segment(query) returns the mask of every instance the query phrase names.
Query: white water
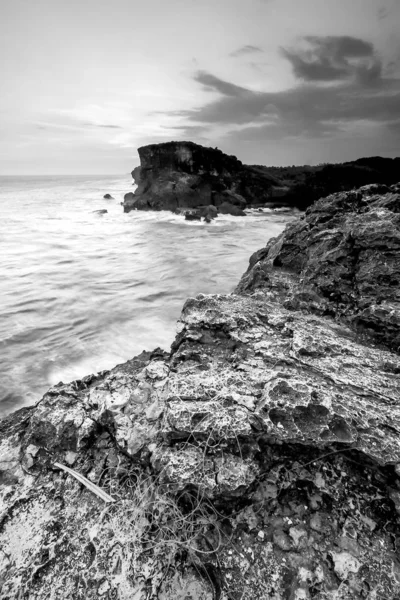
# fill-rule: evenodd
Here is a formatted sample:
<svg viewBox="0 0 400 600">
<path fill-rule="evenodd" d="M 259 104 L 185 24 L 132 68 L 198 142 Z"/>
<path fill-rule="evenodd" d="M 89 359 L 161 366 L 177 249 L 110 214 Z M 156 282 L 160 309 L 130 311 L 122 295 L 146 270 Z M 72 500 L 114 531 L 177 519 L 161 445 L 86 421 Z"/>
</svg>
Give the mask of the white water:
<svg viewBox="0 0 400 600">
<path fill-rule="evenodd" d="M 264 245 L 268 239 L 279 234 L 293 215 L 269 212 L 257 213 L 241 218 L 224 216 L 209 224 L 188 221 L 169 212 L 132 212 L 124 215 L 121 204 L 125 192 L 133 190 L 129 178 L 84 177 L 14 178 L 0 177 L 0 415 L 17 407 L 33 403 L 54 383 L 75 379 L 90 373 L 109 368 L 130 358 L 144 349 L 151 350 L 158 346 L 168 349 L 175 335 L 176 321 L 186 298 L 201 293 L 230 293 L 247 267 L 250 254 Z M 109 212 L 102 216 L 91 212 L 105 207 Z M 104 193 L 110 193 L 115 200 L 103 200 Z"/>
</svg>

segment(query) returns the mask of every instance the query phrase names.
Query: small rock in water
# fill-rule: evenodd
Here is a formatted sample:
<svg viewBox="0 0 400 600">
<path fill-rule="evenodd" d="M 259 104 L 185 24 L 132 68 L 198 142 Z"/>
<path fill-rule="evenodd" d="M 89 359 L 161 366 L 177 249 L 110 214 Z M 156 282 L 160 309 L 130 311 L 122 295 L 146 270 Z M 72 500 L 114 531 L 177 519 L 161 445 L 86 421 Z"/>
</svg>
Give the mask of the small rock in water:
<svg viewBox="0 0 400 600">
<path fill-rule="evenodd" d="M 108 193 L 104 195 L 103 198 L 108 200 L 111 199 L 115 199 Z"/>
<path fill-rule="evenodd" d="M 91 211 L 96 214 L 102 215 L 106 213 L 107 213 L 109 212 L 105 209 L 101 209 L 99 210 Z"/>
<path fill-rule="evenodd" d="M 185 220 L 201 220 L 201 217 L 199 213 L 193 211 L 189 211 L 185 213 Z"/>
<path fill-rule="evenodd" d="M 218 212 L 217 208 L 213 205 L 209 205 L 200 209 L 200 213 L 204 218 L 205 222 L 209 222 L 213 219 L 218 217 Z"/>
</svg>

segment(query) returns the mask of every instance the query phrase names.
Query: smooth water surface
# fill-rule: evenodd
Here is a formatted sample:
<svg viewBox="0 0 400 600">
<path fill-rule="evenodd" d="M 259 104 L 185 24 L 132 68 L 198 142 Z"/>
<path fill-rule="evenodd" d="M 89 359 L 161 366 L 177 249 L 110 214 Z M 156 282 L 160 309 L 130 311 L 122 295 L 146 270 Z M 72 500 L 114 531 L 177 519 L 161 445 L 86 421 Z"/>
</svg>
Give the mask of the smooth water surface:
<svg viewBox="0 0 400 600">
<path fill-rule="evenodd" d="M 124 193 L 133 189 L 128 177 L 117 179 L 113 177 L 96 177 L 0 178 L 0 415 L 17 407 L 33 403 L 54 383 L 75 379 L 90 373 L 109 368 L 130 358 L 144 349 L 149 350 L 158 346 L 168 349 L 175 335 L 176 321 L 186 298 L 201 293 L 230 293 L 247 267 L 250 254 L 265 244 L 269 238 L 279 234 L 294 214 L 266 212 L 239 218 L 224 216 L 209 224 L 188 221 L 169 212 L 132 212 L 124 215 L 121 204 Z M 103 200 L 104 193 L 110 193 L 115 200 Z M 92 211 L 107 209 L 108 213 L 102 216 Z"/>
</svg>

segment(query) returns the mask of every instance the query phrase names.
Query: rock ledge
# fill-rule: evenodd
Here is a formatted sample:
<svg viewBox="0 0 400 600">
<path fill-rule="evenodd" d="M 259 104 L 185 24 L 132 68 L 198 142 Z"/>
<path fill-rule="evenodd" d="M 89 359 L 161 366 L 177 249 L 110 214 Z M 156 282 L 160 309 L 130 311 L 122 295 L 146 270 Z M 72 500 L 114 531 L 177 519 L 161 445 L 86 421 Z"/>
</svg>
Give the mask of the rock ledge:
<svg viewBox="0 0 400 600">
<path fill-rule="evenodd" d="M 154 599 L 217 600 L 388 599 L 400 598 L 399 525 L 400 503 L 400 358 L 399 354 L 400 200 L 397 188 L 369 187 L 320 200 L 300 219 L 253 256 L 235 294 L 193 297 L 185 303 L 180 320 L 180 331 L 169 353 L 158 350 L 142 354 L 108 372 L 51 388 L 37 406 L 20 410 L 0 422 L 0 586 L 2 599 Z M 55 462 L 71 467 L 110 494 L 116 502 L 107 504 L 69 475 L 55 466 Z"/>
</svg>

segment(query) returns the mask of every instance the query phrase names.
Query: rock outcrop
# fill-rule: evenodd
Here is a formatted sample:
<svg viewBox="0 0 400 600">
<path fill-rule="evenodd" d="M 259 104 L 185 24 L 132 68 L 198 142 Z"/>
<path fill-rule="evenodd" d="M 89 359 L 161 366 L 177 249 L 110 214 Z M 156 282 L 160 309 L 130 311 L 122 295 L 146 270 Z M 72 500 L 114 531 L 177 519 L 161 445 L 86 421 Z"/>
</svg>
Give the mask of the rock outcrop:
<svg viewBox="0 0 400 600">
<path fill-rule="evenodd" d="M 251 258 L 249 269 L 233 295 L 198 296 L 185 302 L 172 352 L 144 353 L 113 370 L 50 389 L 36 407 L 22 409 L 0 422 L 0 587 L 2 600 L 90 599 L 281 600 L 393 599 L 400 597 L 399 523 L 400 513 L 400 359 L 399 351 L 400 199 L 398 188 L 366 188 L 320 200 L 300 219 Z M 109 494 L 114 501 L 107 503 L 59 467 L 60 463 L 75 470 Z"/>
<path fill-rule="evenodd" d="M 261 203 L 271 198 L 276 179 L 251 167 L 245 166 L 236 157 L 227 155 L 218 149 L 208 148 L 189 142 L 170 142 L 145 146 L 138 149 L 141 165 L 131 173 L 138 187 L 135 192 L 126 194 L 124 200 L 124 211 L 128 212 L 135 209 L 142 210 L 175 210 L 182 207 L 191 208 L 212 205 L 218 207 L 223 204 L 242 209 L 248 205 L 257 202 Z"/>
<path fill-rule="evenodd" d="M 192 142 L 170 142 L 139 147 L 140 166 L 132 170 L 132 176 L 138 187 L 134 193 L 130 192 L 125 195 L 123 204 L 125 213 L 134 210 L 172 210 L 201 207 L 210 204 L 216 206 L 222 213 L 242 216 L 244 208 L 265 205 L 273 208 L 277 206 L 291 206 L 304 210 L 316 200 L 333 192 L 348 190 L 375 182 L 387 185 L 397 182 L 400 169 L 400 158 L 391 159 L 378 157 L 365 158 L 342 164 L 293 167 L 268 167 L 244 164 L 234 156 L 228 156 L 218 149 L 204 147 Z"/>
</svg>

